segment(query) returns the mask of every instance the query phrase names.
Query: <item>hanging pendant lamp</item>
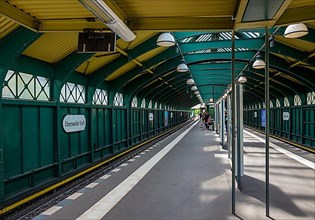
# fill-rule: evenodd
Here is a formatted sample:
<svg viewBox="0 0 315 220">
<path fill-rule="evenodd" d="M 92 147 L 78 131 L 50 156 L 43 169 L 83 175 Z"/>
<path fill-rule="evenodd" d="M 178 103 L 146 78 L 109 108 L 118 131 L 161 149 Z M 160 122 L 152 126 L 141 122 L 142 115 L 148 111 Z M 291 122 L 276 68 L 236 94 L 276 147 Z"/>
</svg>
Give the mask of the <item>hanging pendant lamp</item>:
<svg viewBox="0 0 315 220">
<path fill-rule="evenodd" d="M 192 91 L 196 91 L 197 89 L 197 87 L 196 86 L 192 86 L 191 89 Z"/>
<path fill-rule="evenodd" d="M 253 68 L 256 69 L 261 69 L 265 68 L 266 64 L 265 63 L 261 58 L 261 56 L 259 53 L 256 57 L 256 60 L 253 64 Z"/>
<path fill-rule="evenodd" d="M 304 36 L 308 34 L 308 29 L 306 25 L 302 23 L 297 23 L 299 24 L 293 24 L 288 26 L 285 31 L 284 36 L 286 38 L 298 38 Z"/>
<path fill-rule="evenodd" d="M 177 67 L 177 72 L 187 72 L 189 70 L 188 67 L 184 62 L 183 60 L 182 63 L 180 63 Z"/>
<path fill-rule="evenodd" d="M 247 82 L 247 78 L 245 76 L 241 75 L 238 79 L 238 83 L 242 84 Z"/>
<path fill-rule="evenodd" d="M 170 47 L 175 45 L 175 40 L 173 36 L 169 33 L 165 32 L 167 33 L 163 33 L 158 37 L 157 41 L 157 45 L 161 47 Z"/>
<path fill-rule="evenodd" d="M 193 85 L 195 83 L 192 77 L 191 76 L 187 79 L 186 84 L 191 85 Z"/>
</svg>

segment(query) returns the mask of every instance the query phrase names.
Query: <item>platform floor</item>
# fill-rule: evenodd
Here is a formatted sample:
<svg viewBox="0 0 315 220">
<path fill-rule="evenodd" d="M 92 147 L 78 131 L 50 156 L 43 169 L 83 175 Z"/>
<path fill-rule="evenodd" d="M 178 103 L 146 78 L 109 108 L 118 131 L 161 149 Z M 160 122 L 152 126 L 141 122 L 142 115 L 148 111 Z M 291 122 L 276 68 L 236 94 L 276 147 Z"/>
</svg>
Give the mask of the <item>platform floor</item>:
<svg viewBox="0 0 315 220">
<path fill-rule="evenodd" d="M 236 190 L 236 216 L 231 213 L 231 177 L 230 162 L 228 158 L 227 151 L 223 149 L 219 143 L 219 136 L 214 131 L 202 130 L 198 122 L 185 131 L 187 127 L 169 137 L 97 180 L 35 218 L 36 219 L 129 219 L 191 219 L 270 219 L 265 216 L 264 150 L 264 144 L 246 132 L 244 133 L 245 169 L 245 174 L 242 180 L 242 191 Z M 309 167 L 271 148 L 270 153 L 270 216 L 275 219 L 315 219 L 315 188 L 314 155 L 300 151 L 296 152 L 303 154 L 313 167 Z M 279 145 L 284 143 L 275 143 Z"/>
</svg>

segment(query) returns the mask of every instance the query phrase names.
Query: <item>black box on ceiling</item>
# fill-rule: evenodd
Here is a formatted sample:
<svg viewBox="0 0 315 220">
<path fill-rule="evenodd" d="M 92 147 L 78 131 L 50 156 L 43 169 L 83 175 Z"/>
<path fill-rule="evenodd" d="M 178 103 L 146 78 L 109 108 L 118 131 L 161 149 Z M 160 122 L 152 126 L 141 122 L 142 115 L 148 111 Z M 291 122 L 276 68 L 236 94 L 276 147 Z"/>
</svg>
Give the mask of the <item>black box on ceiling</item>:
<svg viewBox="0 0 315 220">
<path fill-rule="evenodd" d="M 80 53 L 87 53 L 106 52 L 115 52 L 116 44 L 116 34 L 111 32 L 107 33 L 98 33 L 91 32 L 87 33 L 79 33 L 78 38 L 78 47 L 77 52 Z"/>
</svg>

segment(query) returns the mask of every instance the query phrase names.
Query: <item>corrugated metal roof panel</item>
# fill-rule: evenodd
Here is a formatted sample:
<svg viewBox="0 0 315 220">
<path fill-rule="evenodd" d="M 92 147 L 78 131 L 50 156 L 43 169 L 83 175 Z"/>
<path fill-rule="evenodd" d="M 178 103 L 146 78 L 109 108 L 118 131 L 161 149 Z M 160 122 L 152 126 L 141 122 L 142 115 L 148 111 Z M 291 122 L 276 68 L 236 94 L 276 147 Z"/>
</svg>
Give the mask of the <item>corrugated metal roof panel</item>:
<svg viewBox="0 0 315 220">
<path fill-rule="evenodd" d="M 154 49 L 145 53 L 140 56 L 136 58 L 139 62 L 142 62 L 147 60 L 153 57 L 167 49 L 168 48 L 162 47 L 158 47 Z"/>
<path fill-rule="evenodd" d="M 279 42 L 284 44 L 301 51 L 312 53 L 314 50 L 315 52 L 315 43 L 310 42 L 302 39 L 292 39 L 286 38 L 282 36 L 276 35 L 275 38 L 275 40 Z"/>
<path fill-rule="evenodd" d="M 13 5 L 19 9 L 23 9 L 23 11 L 39 19 L 50 19 L 81 18 L 90 17 L 93 15 L 89 11 L 84 8 L 77 0 L 52 0 L 54 1 L 48 0 L 9 0 L 9 4 Z"/>
<path fill-rule="evenodd" d="M 126 42 L 121 39 L 117 40 L 117 46 L 119 46 L 119 48 L 124 50 L 129 49 L 131 49 L 137 46 L 143 42 L 150 38 L 156 34 L 156 32 L 146 31 L 138 31 L 134 34 L 136 34 L 136 38 L 131 42 Z"/>
<path fill-rule="evenodd" d="M 0 39 L 1 39 L 8 35 L 9 34 L 18 27 L 19 27 L 19 25 L 13 21 L 3 16 L 0 16 Z"/>
<path fill-rule="evenodd" d="M 302 7 L 313 5 L 315 5 L 315 1 L 313 0 L 292 0 L 292 1 L 288 7 L 288 9 Z"/>
<path fill-rule="evenodd" d="M 138 65 L 136 64 L 135 63 L 131 61 L 114 72 L 104 80 L 109 81 L 113 80 L 122 75 L 128 71 L 136 67 Z"/>
<path fill-rule="evenodd" d="M 77 71 L 85 74 L 89 74 L 92 73 L 101 67 L 114 60 L 120 56 L 120 54 L 115 54 L 111 55 L 104 53 L 98 53 L 80 65 L 76 70 Z"/>
<path fill-rule="evenodd" d="M 51 63 L 55 63 L 62 59 L 77 49 L 77 42 L 78 34 L 72 32 L 60 33 L 46 33 L 43 35 L 24 51 L 23 54 L 41 60 Z"/>
<path fill-rule="evenodd" d="M 234 13 L 235 7 L 237 0 L 201 0 L 197 2 L 189 0 L 162 0 L 158 1 L 138 0 L 137 1 L 131 0 L 116 0 L 115 2 L 122 10 L 126 12 L 127 16 L 131 18 L 134 17 L 149 17 L 153 18 L 162 17 L 179 17 L 186 16 L 184 17 L 193 16 L 220 16 L 220 17 L 224 16 L 231 17 Z"/>
</svg>

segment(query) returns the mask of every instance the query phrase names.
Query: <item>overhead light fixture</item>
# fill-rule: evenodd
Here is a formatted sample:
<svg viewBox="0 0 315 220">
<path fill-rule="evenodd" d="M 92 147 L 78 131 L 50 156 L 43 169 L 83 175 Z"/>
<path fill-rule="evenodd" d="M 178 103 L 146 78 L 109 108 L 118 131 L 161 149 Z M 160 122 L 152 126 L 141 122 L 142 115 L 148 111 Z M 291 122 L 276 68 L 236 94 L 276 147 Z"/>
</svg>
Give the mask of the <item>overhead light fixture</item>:
<svg viewBox="0 0 315 220">
<path fill-rule="evenodd" d="M 196 95 L 201 93 L 198 92 L 200 91 L 195 91 L 194 94 L 196 94 Z"/>
<path fill-rule="evenodd" d="M 191 85 L 195 84 L 195 83 L 192 77 L 191 76 L 187 79 L 186 84 Z"/>
<path fill-rule="evenodd" d="M 238 83 L 242 84 L 247 82 L 247 78 L 245 76 L 241 75 L 238 79 Z"/>
<path fill-rule="evenodd" d="M 187 72 L 189 70 L 187 65 L 186 65 L 184 61 L 181 62 L 183 63 L 180 63 L 177 67 L 177 71 L 180 72 Z"/>
<path fill-rule="evenodd" d="M 106 5 L 103 0 L 77 0 L 85 7 L 100 20 L 109 28 L 125 41 L 129 42 L 130 41 L 134 40 L 136 36 L 135 35 L 126 25 L 111 9 L 111 8 Z"/>
<path fill-rule="evenodd" d="M 308 29 L 306 25 L 302 23 L 297 23 L 299 24 L 293 24 L 288 26 L 285 31 L 284 33 L 284 37 L 287 38 L 298 38 L 304 36 L 308 34 Z"/>
<path fill-rule="evenodd" d="M 165 32 L 167 33 L 163 33 L 158 37 L 157 41 L 157 45 L 163 47 L 170 47 L 175 45 L 175 40 L 172 34 Z"/>
<path fill-rule="evenodd" d="M 191 89 L 192 91 L 196 91 L 197 89 L 197 87 L 196 86 L 192 86 Z"/>
<path fill-rule="evenodd" d="M 253 68 L 256 69 L 261 69 L 265 68 L 266 64 L 265 63 L 261 58 L 261 56 L 259 53 L 256 57 L 256 60 L 253 64 Z"/>
<path fill-rule="evenodd" d="M 210 103 L 213 103 L 213 98 L 210 98 L 209 102 L 210 100 Z"/>
</svg>

